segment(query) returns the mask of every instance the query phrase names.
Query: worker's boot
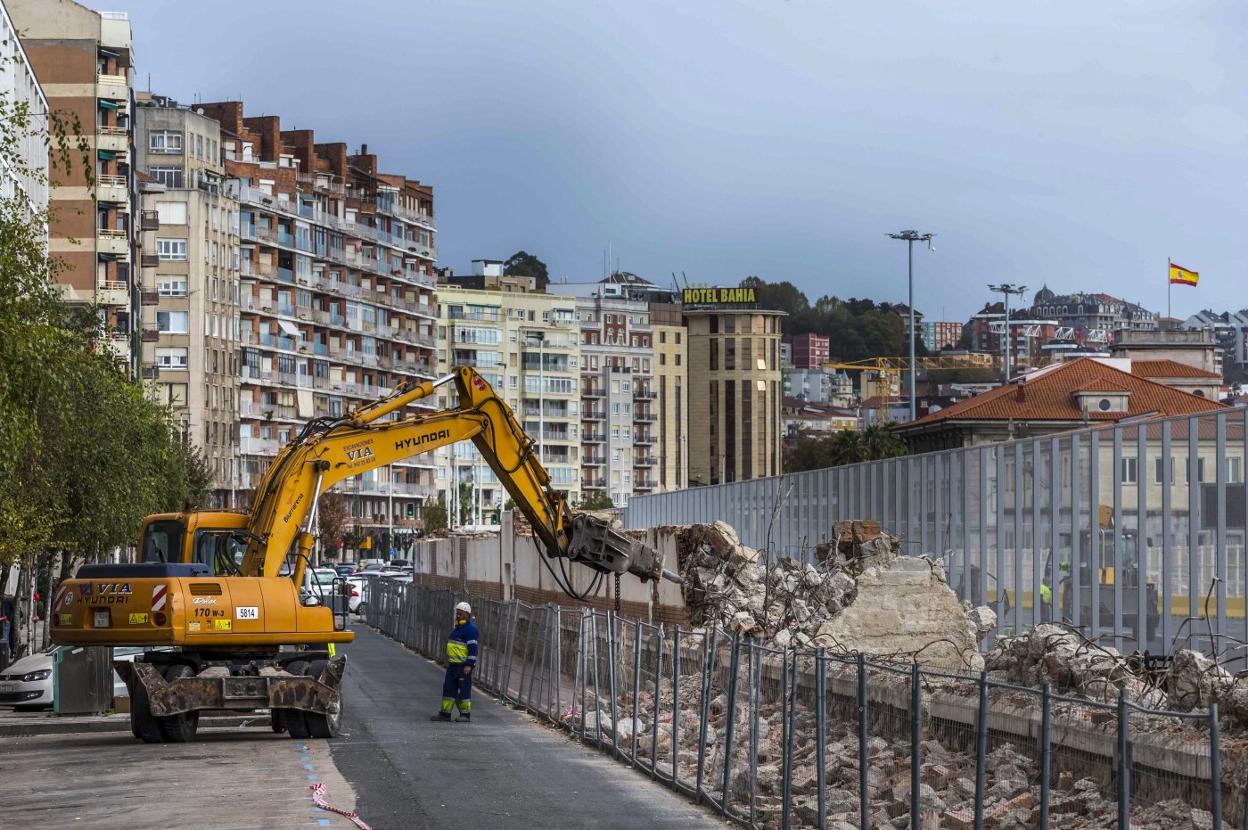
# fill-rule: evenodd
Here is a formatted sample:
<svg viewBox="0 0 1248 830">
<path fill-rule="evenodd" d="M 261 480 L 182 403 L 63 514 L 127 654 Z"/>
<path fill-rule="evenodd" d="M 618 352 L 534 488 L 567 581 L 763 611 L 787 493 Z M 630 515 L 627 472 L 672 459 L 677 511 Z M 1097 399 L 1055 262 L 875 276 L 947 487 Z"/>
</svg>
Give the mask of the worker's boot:
<svg viewBox="0 0 1248 830">
<path fill-rule="evenodd" d="M 461 712 L 456 714 L 455 721 L 458 722 L 470 722 L 470 713 Z"/>
<path fill-rule="evenodd" d="M 430 717 L 430 721 L 439 722 L 452 722 L 452 718 L 450 713 L 438 712 L 440 713 L 435 714 Z"/>
</svg>

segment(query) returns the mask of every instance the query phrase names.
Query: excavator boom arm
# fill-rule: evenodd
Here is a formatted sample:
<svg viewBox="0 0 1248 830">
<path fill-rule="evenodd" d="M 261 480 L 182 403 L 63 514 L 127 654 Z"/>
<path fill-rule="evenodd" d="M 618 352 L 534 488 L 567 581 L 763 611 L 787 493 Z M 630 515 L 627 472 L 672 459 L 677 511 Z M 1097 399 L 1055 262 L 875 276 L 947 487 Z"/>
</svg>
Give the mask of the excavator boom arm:
<svg viewBox="0 0 1248 830">
<path fill-rule="evenodd" d="M 644 578 L 673 577 L 663 572 L 658 554 L 610 528 L 606 521 L 584 514 L 574 515 L 562 493 L 550 487 L 550 478 L 535 452 L 535 446 L 505 403 L 473 368 L 462 367 L 446 377 L 399 390 L 390 397 L 367 406 L 340 420 L 313 420 L 277 457 L 263 478 L 247 526 L 248 547 L 240 571 L 245 575 L 276 576 L 295 543 L 303 554 L 295 564 L 295 578 L 300 580 L 314 530 L 316 503 L 319 495 L 340 481 L 415 455 L 471 439 L 532 527 L 549 556 L 566 557 L 604 572 L 630 572 Z M 457 408 L 387 421 L 378 420 L 402 410 L 405 405 L 432 394 L 437 387 L 453 381 L 459 399 Z"/>
</svg>

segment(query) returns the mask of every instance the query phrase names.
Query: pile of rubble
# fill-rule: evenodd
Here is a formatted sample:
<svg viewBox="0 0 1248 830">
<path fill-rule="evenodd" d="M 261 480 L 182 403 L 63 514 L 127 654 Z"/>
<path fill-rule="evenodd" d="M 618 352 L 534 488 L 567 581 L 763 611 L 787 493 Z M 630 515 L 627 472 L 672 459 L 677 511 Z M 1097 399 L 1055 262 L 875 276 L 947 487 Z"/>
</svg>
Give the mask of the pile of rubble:
<svg viewBox="0 0 1248 830">
<path fill-rule="evenodd" d="M 731 526 L 723 522 L 677 529 L 685 605 L 695 626 L 715 626 L 761 640 L 773 647 L 825 648 L 834 652 L 860 651 L 875 657 L 913 658 L 933 667 L 977 670 L 983 666 L 977 643 L 995 627 L 995 615 L 989 608 L 964 608 L 948 586 L 941 563 L 899 555 L 900 541 L 873 522 L 857 521 L 834 524 L 835 543 L 819 547 L 815 552 L 819 564 L 801 563 L 786 557 L 768 567 L 759 563 L 759 552 L 742 544 Z"/>
<path fill-rule="evenodd" d="M 1135 655 L 1124 655 L 1114 648 L 1093 642 L 1076 630 L 1058 624 L 1041 624 L 1024 635 L 1000 638 L 985 659 L 985 668 L 998 679 L 1034 686 L 1048 680 L 1058 692 L 1081 694 L 1093 699 L 1112 702 L 1123 688 L 1134 703 L 1149 708 L 1188 712 L 1218 704 L 1220 715 L 1235 725 L 1248 727 L 1248 680 L 1230 673 L 1214 660 L 1196 651 L 1182 650 L 1175 653 L 1167 670 L 1159 675 L 1149 676 L 1142 661 Z"/>
<path fill-rule="evenodd" d="M 784 715 L 780 702 L 759 702 L 756 763 L 752 766 L 748 703 L 738 700 L 730 758 L 727 743 L 728 700 L 716 692 L 709 704 L 702 782 L 708 791 L 720 796 L 725 760 L 729 761 L 729 800 L 734 813 L 754 815 L 761 827 L 781 827 L 784 804 Z M 921 745 L 920 826 L 969 830 L 974 826 L 976 766 L 974 752 L 957 749 L 927 733 Z M 984 798 L 985 826 L 1003 830 L 1025 830 L 1039 825 L 1039 767 L 1035 758 L 1004 742 L 987 753 Z M 871 735 L 867 741 L 867 792 L 872 828 L 909 828 L 911 761 L 909 737 Z M 859 827 L 859 745 L 854 721 L 830 718 L 825 726 L 824 793 L 828 829 L 855 830 Z M 655 758 L 657 771 L 665 777 L 673 775 L 673 741 L 675 737 L 675 772 L 683 783 L 691 785 L 698 779 L 700 691 L 696 682 L 681 688 L 681 720 L 678 733 L 673 736 L 671 691 L 666 689 L 660 696 Z M 1050 826 L 1062 830 L 1087 830 L 1115 826 L 1117 806 L 1100 781 L 1058 769 L 1050 796 Z M 791 827 L 814 827 L 818 819 L 818 778 L 815 712 L 799 702 L 793 717 L 793 762 L 791 784 Z M 642 715 L 633 723 L 631 693 L 620 695 L 618 727 L 603 708 L 598 713 L 602 735 L 609 743 L 613 731 L 620 747 L 629 748 L 636 733 L 639 759 L 651 759 L 653 696 L 644 690 L 637 701 Z M 1178 799 L 1132 806 L 1133 830 L 1204 830 L 1212 826 L 1211 814 Z M 596 734 L 592 712 L 587 720 L 589 734 Z"/>
</svg>

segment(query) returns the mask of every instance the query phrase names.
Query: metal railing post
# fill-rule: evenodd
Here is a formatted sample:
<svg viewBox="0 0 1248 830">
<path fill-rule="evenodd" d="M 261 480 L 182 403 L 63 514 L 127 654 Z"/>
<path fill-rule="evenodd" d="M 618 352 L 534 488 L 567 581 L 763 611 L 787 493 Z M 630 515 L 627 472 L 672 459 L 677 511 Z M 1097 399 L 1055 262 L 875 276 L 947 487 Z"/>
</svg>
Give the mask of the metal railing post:
<svg viewBox="0 0 1248 830">
<path fill-rule="evenodd" d="M 655 661 L 652 722 L 651 733 L 651 777 L 653 781 L 657 773 L 658 728 L 661 705 L 661 677 L 665 630 L 664 625 L 660 622 L 657 632 L 657 641 L 655 651 Z"/>
<path fill-rule="evenodd" d="M 1051 782 L 1051 720 L 1052 714 L 1051 687 L 1047 678 L 1042 685 L 1041 754 L 1040 811 L 1040 830 L 1048 830 L 1049 826 L 1050 792 Z"/>
<path fill-rule="evenodd" d="M 920 830 L 920 818 L 919 814 L 920 800 L 921 746 L 921 679 L 919 665 L 916 660 L 912 665 L 910 707 L 911 705 L 911 775 L 910 822 L 911 830 Z"/>
<path fill-rule="evenodd" d="M 1115 762 L 1117 782 L 1117 812 L 1119 828 L 1128 828 L 1130 815 L 1130 766 L 1128 758 L 1129 730 L 1129 712 L 1125 689 L 1119 689 L 1117 706 L 1117 728 Z"/>
<path fill-rule="evenodd" d="M 985 791 L 988 720 L 988 689 L 986 673 L 981 671 L 978 683 L 978 704 L 976 726 L 976 770 L 974 820 L 973 827 L 977 830 L 982 830 L 984 817 L 984 797 Z"/>
<path fill-rule="evenodd" d="M 678 748 L 680 732 L 680 715 L 681 711 L 680 696 L 681 648 L 681 625 L 675 627 L 673 650 L 673 711 L 671 748 L 673 785 L 679 782 L 678 762 Z"/>
<path fill-rule="evenodd" d="M 707 643 L 706 635 L 703 637 L 703 671 L 701 687 L 699 737 L 698 757 L 695 790 L 697 801 L 701 803 L 703 796 L 703 787 L 705 760 L 706 739 L 708 727 L 710 694 L 710 686 L 712 674 L 711 665 L 715 651 L 714 645 Z M 711 636 L 717 641 L 718 629 L 712 629 Z"/>
<path fill-rule="evenodd" d="M 632 694 L 633 700 L 632 707 L 631 740 L 631 749 L 630 766 L 637 766 L 638 731 L 641 683 L 640 673 L 641 669 L 641 623 L 637 620 L 633 621 L 635 635 L 634 639 L 633 680 Z"/>
<path fill-rule="evenodd" d="M 726 817 L 729 811 L 728 807 L 729 803 L 736 706 L 737 676 L 739 667 L 740 637 L 739 633 L 734 633 L 733 638 L 727 698 L 728 711 L 725 726 L 725 738 L 724 761 L 721 806 L 721 814 Z"/>
<path fill-rule="evenodd" d="M 1213 830 L 1221 830 L 1222 824 L 1221 772 L 1220 755 L 1220 742 L 1218 712 L 1218 703 L 1211 703 L 1209 712 L 1210 742 L 1211 809 L 1213 816 Z M 1244 802 L 1244 812 L 1248 815 L 1248 791 L 1246 791 Z"/>
<path fill-rule="evenodd" d="M 815 657 L 816 671 L 816 776 L 818 817 L 817 824 L 819 830 L 824 830 L 826 823 L 826 801 L 825 788 L 826 766 L 825 750 L 826 744 L 826 681 L 825 648 L 820 648 Z"/>
<path fill-rule="evenodd" d="M 856 656 L 857 660 L 857 693 L 859 785 L 860 830 L 870 830 L 869 821 L 869 803 L 868 784 L 869 762 L 867 741 L 868 713 L 868 692 L 865 653 L 858 652 Z"/>
<path fill-rule="evenodd" d="M 787 706 L 785 716 L 785 735 L 783 772 L 784 776 L 782 827 L 786 830 L 790 827 L 790 817 L 792 810 L 793 744 L 793 736 L 795 724 L 796 692 L 798 680 L 798 651 L 794 648 L 791 660 L 791 670 L 787 672 L 788 688 L 786 694 Z"/>
<path fill-rule="evenodd" d="M 616 661 L 617 650 L 616 643 L 616 617 L 610 609 L 607 613 L 608 645 L 608 676 L 609 684 L 612 749 L 613 756 L 619 757 L 618 733 L 618 705 L 617 694 Z"/>
<path fill-rule="evenodd" d="M 750 643 L 750 714 L 751 720 L 750 743 L 750 825 L 754 826 L 757 813 L 757 779 L 760 711 L 758 700 L 762 674 L 762 647 L 754 643 Z"/>
</svg>

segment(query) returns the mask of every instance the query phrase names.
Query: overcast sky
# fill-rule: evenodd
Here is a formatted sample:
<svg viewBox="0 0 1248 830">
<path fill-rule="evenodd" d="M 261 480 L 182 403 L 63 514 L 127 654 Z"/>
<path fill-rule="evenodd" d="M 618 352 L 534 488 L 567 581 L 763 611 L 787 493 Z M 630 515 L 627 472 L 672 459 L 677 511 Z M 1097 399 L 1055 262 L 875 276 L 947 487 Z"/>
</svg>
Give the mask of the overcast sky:
<svg viewBox="0 0 1248 830">
<path fill-rule="evenodd" d="M 845 2 L 841 0 L 703 0 L 606 2 L 519 0 L 369 0 L 365 2 L 89 0 L 96 8 L 123 8 L 132 14 L 140 84 L 183 101 L 244 98 L 248 114 L 280 114 L 285 127 L 314 128 L 319 140 L 369 144 L 385 168 L 434 186 L 440 262 L 463 272 L 473 258 L 502 258 L 522 247 L 546 260 L 555 279 L 597 279 L 609 246 L 621 267 L 665 283 L 682 271 L 693 284 L 733 284 L 746 275 L 792 280 L 813 299 L 825 293 L 902 301 L 906 290 L 904 245 L 884 235 L 906 227 L 937 233 L 935 254 L 916 252 L 916 305 L 932 319 L 964 319 L 988 298 L 986 282 L 1011 281 L 1063 291 L 1104 290 L 1165 312 L 1167 256 L 1202 273 L 1199 288 L 1174 287 L 1174 314 L 1247 306 L 1244 197 L 1248 112 L 1248 3 L 1167 0 L 1014 2 Z"/>
</svg>

